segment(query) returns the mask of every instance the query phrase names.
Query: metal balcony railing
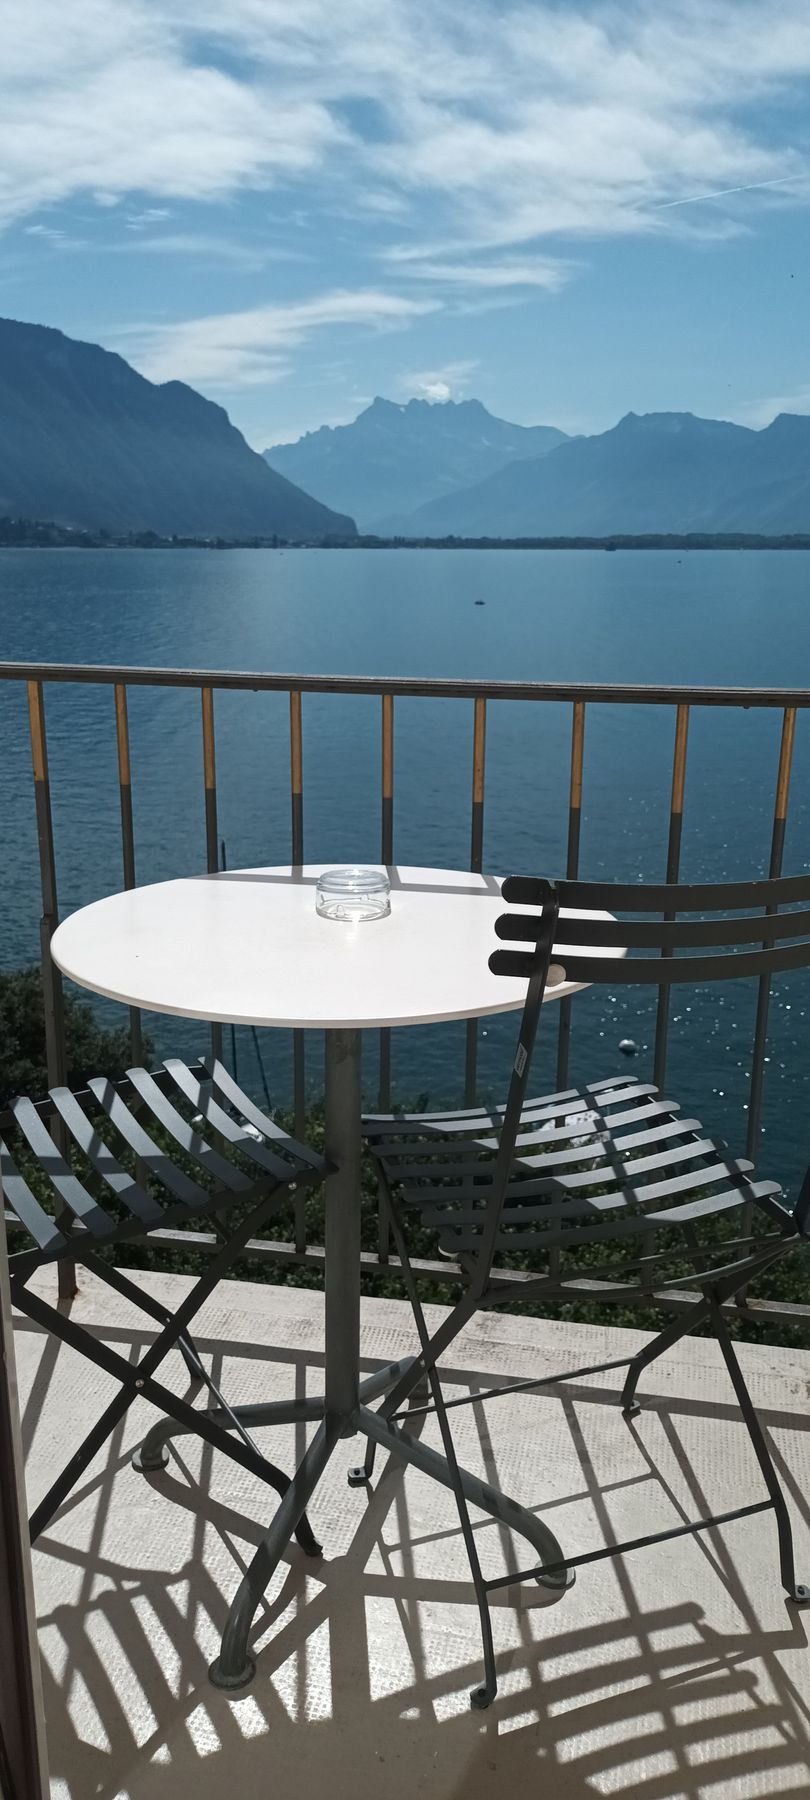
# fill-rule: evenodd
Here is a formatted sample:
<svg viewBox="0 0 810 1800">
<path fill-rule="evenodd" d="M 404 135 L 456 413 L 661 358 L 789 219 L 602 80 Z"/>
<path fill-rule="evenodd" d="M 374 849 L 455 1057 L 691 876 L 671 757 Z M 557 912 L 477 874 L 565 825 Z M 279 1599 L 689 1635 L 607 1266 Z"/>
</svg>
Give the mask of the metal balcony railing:
<svg viewBox="0 0 810 1800">
<path fill-rule="evenodd" d="M 672 721 L 674 739 L 664 880 L 673 884 L 679 880 L 690 716 L 695 709 L 766 710 L 782 718 L 766 874 L 775 878 L 782 873 L 797 714 L 810 707 L 810 689 L 762 689 L 310 675 L 85 665 L 0 663 L 0 683 L 27 683 L 42 905 L 40 931 L 49 1085 L 64 1083 L 66 1072 L 61 978 L 50 957 L 50 940 L 60 918 L 46 731 L 46 692 L 56 684 L 96 685 L 110 690 L 111 755 L 117 756 L 123 884 L 128 889 L 136 884 L 128 707 L 128 690 L 141 687 L 198 690 L 204 791 L 200 796 L 209 872 L 220 868 L 215 719 L 215 695 L 221 691 L 272 692 L 288 695 L 292 863 L 304 862 L 304 793 L 303 734 L 306 696 L 372 696 L 380 701 L 380 861 L 394 862 L 396 799 L 395 768 L 395 715 L 397 700 L 423 698 L 469 706 L 471 759 L 469 869 L 482 870 L 486 789 L 487 707 L 492 701 L 544 706 L 553 703 L 570 707 L 570 765 L 568 770 L 566 876 L 579 875 L 585 739 L 588 711 L 593 706 L 660 708 Z M 747 1127 L 747 1154 L 756 1161 L 763 1096 L 770 989 L 767 977 L 759 983 L 752 1045 Z M 294 1242 L 255 1244 L 255 1255 L 318 1265 L 323 1250 L 307 1241 L 302 1205 L 296 1217 Z M 669 1036 L 669 992 L 664 986 L 658 992 L 655 1026 L 653 1080 L 661 1087 L 665 1077 Z M 571 1001 L 559 1007 L 556 1071 L 559 1088 L 567 1083 L 571 1034 Z M 478 1023 L 468 1022 L 463 1087 L 466 1105 L 474 1102 L 477 1079 Z M 302 1130 L 305 1101 L 303 1033 L 295 1033 L 293 1083 L 297 1128 Z M 380 1105 L 391 1103 L 390 1032 L 380 1032 Z M 387 1222 L 381 1217 L 377 1251 L 363 1258 L 369 1272 L 390 1262 Z M 810 1308 L 762 1303 L 760 1307 L 810 1324 Z M 133 1009 L 130 1020 L 133 1061 L 141 1060 L 141 1016 Z M 451 1266 L 423 1262 L 423 1271 L 449 1278 Z M 211 1027 L 214 1051 L 221 1055 L 221 1025 Z M 207 1248 L 206 1234 L 195 1235 L 195 1244 Z"/>
</svg>

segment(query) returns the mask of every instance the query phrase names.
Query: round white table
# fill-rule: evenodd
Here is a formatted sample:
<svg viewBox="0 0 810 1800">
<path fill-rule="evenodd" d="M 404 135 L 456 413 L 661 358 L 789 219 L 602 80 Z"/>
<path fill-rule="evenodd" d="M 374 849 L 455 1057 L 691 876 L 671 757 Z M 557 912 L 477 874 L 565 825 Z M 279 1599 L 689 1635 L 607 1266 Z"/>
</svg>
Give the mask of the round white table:
<svg viewBox="0 0 810 1800">
<path fill-rule="evenodd" d="M 492 975 L 487 960 L 498 943 L 494 922 L 505 909 L 497 877 L 426 868 L 391 867 L 391 915 L 352 925 L 317 915 L 314 888 L 325 864 L 239 870 L 140 887 L 93 903 L 65 920 L 54 934 L 50 951 L 62 972 L 84 988 L 135 1007 L 201 1020 L 326 1031 L 326 1154 L 334 1170 L 326 1180 L 325 1337 L 325 1395 L 322 1401 L 259 1404 L 236 1411 L 253 1426 L 318 1417 L 320 1426 L 236 1595 L 213 1676 L 222 1686 L 242 1686 L 254 1671 L 246 1646 L 254 1611 L 339 1437 L 367 1430 L 369 1400 L 406 1381 L 402 1364 L 361 1381 L 359 1352 L 360 1296 L 361 1030 L 468 1018 L 518 1009 L 525 999 L 525 982 Z M 561 1561 L 563 1552 L 545 1523 L 476 1478 L 462 1475 L 468 1499 L 527 1536 L 543 1562 Z M 453 1485 L 446 1459 L 392 1424 L 373 1435 L 445 1486 Z M 164 1466 L 167 1440 L 183 1430 L 168 1420 L 152 1428 L 141 1450 L 139 1467 Z M 547 989 L 546 999 L 560 999 L 578 990 L 576 984 L 563 981 Z M 594 954 L 621 955 L 621 950 L 598 949 L 598 923 L 611 915 L 594 913 Z M 566 1576 L 556 1576 L 547 1585 L 564 1587 Z M 415 1358 L 413 1387 L 421 1375 Z"/>
</svg>

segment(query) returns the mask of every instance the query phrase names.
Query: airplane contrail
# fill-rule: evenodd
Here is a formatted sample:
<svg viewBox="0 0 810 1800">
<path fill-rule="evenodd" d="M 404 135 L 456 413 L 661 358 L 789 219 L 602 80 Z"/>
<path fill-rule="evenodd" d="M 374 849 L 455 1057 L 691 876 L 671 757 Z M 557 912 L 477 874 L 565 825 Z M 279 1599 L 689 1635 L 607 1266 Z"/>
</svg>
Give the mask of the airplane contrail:
<svg viewBox="0 0 810 1800">
<path fill-rule="evenodd" d="M 796 175 L 736 186 L 725 189 L 686 197 L 662 203 L 654 203 L 649 210 L 665 210 L 749 191 L 774 187 L 807 179 L 805 173 Z"/>
</svg>

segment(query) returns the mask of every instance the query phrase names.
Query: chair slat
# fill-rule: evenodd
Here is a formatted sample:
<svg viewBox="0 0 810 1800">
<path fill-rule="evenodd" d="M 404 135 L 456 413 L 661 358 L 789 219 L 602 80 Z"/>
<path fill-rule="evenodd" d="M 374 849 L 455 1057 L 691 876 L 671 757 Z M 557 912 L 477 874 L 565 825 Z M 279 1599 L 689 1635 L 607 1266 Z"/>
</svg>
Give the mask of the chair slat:
<svg viewBox="0 0 810 1800">
<path fill-rule="evenodd" d="M 496 1106 L 434 1112 L 365 1115 L 363 1121 L 363 1135 L 370 1138 L 390 1132 L 400 1132 L 402 1127 L 410 1124 L 448 1130 L 466 1128 L 468 1123 L 472 1129 L 479 1120 L 493 1125 L 500 1122 L 506 1109 L 504 1104 Z M 583 1111 L 586 1107 L 585 1095 L 600 1093 L 605 1088 L 618 1088 L 626 1083 L 628 1087 L 638 1085 L 632 1077 L 609 1076 L 589 1084 L 581 1089 L 570 1089 L 549 1095 L 539 1096 L 525 1102 L 523 1116 L 527 1117 L 535 1108 L 559 1110 L 570 1101 L 572 1112 L 578 1104 Z"/>
<path fill-rule="evenodd" d="M 742 979 L 780 973 L 805 966 L 810 960 L 810 943 L 801 943 L 756 951 L 744 950 L 719 955 L 649 958 L 613 958 L 564 953 L 566 980 L 585 985 L 671 985 L 682 982 L 694 985 L 728 979 Z M 498 950 L 489 957 L 489 967 L 495 974 L 528 981 L 533 969 L 533 957 L 525 952 Z M 768 934 L 758 933 L 758 940 Z"/>
<path fill-rule="evenodd" d="M 61 1254 L 68 1246 L 68 1240 L 58 1227 L 53 1217 L 46 1213 L 17 1169 L 16 1164 L 4 1140 L 0 1139 L 0 1184 L 5 1199 L 17 1217 L 21 1226 L 35 1242 L 44 1255 L 53 1256 Z"/>
<path fill-rule="evenodd" d="M 540 1205 L 525 1204 L 513 1188 L 503 1209 L 501 1222 L 504 1230 L 559 1221 L 586 1221 L 596 1213 L 626 1212 L 638 1207 L 640 1217 L 648 1216 L 641 1210 L 650 1203 L 695 1191 L 729 1179 L 736 1171 L 721 1163 L 697 1168 L 684 1174 L 637 1186 L 632 1182 L 620 1187 L 620 1179 L 627 1171 L 615 1172 L 603 1168 L 581 1177 L 548 1178 L 547 1183 L 532 1184 L 537 1192 L 548 1194 L 547 1203 Z M 479 1225 L 485 1216 L 485 1208 L 452 1210 L 452 1191 L 448 1191 L 446 1209 L 424 1210 L 425 1222 L 435 1226 L 441 1223 L 460 1226 Z M 612 1179 L 615 1183 L 609 1190 L 582 1200 L 560 1198 L 561 1192 L 577 1193 L 579 1184 L 603 1183 Z M 749 1183 L 741 1181 L 737 1192 L 747 1192 Z M 741 1174 L 752 1168 L 751 1164 L 740 1164 Z"/>
<path fill-rule="evenodd" d="M 204 1058 L 203 1062 L 208 1071 L 215 1086 L 235 1108 L 240 1115 L 271 1141 L 275 1140 L 300 1162 L 322 1174 L 326 1171 L 326 1161 L 319 1153 L 288 1134 L 257 1106 L 239 1087 L 221 1063 L 213 1058 Z"/>
<path fill-rule="evenodd" d="M 614 1152 L 622 1155 L 628 1150 L 665 1142 L 675 1136 L 693 1134 L 700 1129 L 698 1120 L 674 1120 L 664 1122 L 658 1128 L 607 1141 L 604 1137 L 595 1138 L 590 1144 L 575 1143 L 541 1154 L 533 1154 L 528 1157 L 518 1154 L 515 1160 L 515 1169 L 527 1167 L 543 1170 L 560 1168 L 587 1160 L 603 1163 Z M 710 1140 L 696 1140 L 693 1135 L 688 1143 L 678 1146 L 678 1155 L 687 1160 L 701 1142 L 714 1152 L 718 1146 Z M 444 1173 L 442 1165 L 438 1164 L 435 1171 L 435 1179 L 443 1179 Z M 515 1190 L 523 1189 L 523 1179 L 515 1181 Z M 644 1164 L 640 1158 L 633 1166 L 643 1168 Z M 392 1177 L 396 1172 L 396 1165 L 390 1165 Z M 645 1158 L 646 1162 L 651 1163 L 653 1158 Z M 389 1160 L 386 1156 L 386 1167 L 389 1168 Z"/>
<path fill-rule="evenodd" d="M 582 916 L 560 915 L 555 935 L 554 955 L 564 960 L 567 947 L 598 944 L 599 948 L 670 949 L 764 943 L 810 935 L 810 912 L 803 910 L 795 912 L 749 915 L 703 920 L 665 919 L 655 921 L 632 919 L 595 920 Z M 536 942 L 540 916 L 512 911 L 502 915 L 495 921 L 495 933 L 501 941 Z"/>
<path fill-rule="evenodd" d="M 159 1149 L 125 1103 L 113 1084 L 104 1077 L 96 1077 L 89 1081 L 88 1086 L 124 1140 L 169 1192 L 192 1209 L 208 1209 L 210 1195 L 177 1166 L 164 1150 Z"/>
<path fill-rule="evenodd" d="M 177 1110 L 157 1085 L 152 1076 L 143 1068 L 127 1069 L 127 1078 L 148 1107 L 159 1124 L 172 1136 L 184 1153 L 194 1160 L 216 1181 L 232 1192 L 247 1192 L 253 1185 L 250 1178 L 204 1139 Z"/>
<path fill-rule="evenodd" d="M 541 1235 L 535 1230 L 498 1232 L 497 1248 L 510 1251 L 544 1250 L 558 1247 L 575 1251 L 577 1247 L 646 1235 L 664 1226 L 681 1226 L 740 1207 L 745 1199 L 759 1199 L 778 1191 L 777 1183 L 751 1184 L 743 1193 L 735 1189 L 648 1213 L 637 1212 L 631 1217 L 614 1219 L 604 1225 L 578 1224 L 576 1229 L 564 1230 L 560 1220 L 558 1229 Z M 481 1233 L 453 1232 L 446 1221 L 442 1231 L 449 1246 L 463 1253 L 478 1248 Z"/>
<path fill-rule="evenodd" d="M 796 876 L 759 879 L 749 882 L 695 884 L 629 884 L 561 879 L 554 884 L 561 906 L 567 909 L 598 909 L 643 912 L 657 911 L 674 913 L 724 911 L 746 908 L 790 906 L 810 902 L 810 871 Z M 502 897 L 510 905 L 543 905 L 549 883 L 542 878 L 516 876 L 507 878 L 502 885 Z"/>
<path fill-rule="evenodd" d="M 147 1227 L 162 1224 L 164 1216 L 163 1210 L 159 1204 L 120 1163 L 104 1140 L 100 1136 L 94 1123 L 84 1111 L 71 1091 L 66 1088 L 53 1088 L 50 1094 L 58 1112 L 82 1152 L 118 1199 L 124 1203 L 129 1211 Z"/>
<path fill-rule="evenodd" d="M 548 1121 L 550 1125 L 562 1115 L 564 1121 L 558 1132 L 565 1134 L 568 1121 L 574 1121 L 578 1114 L 583 1120 L 610 1107 L 655 1095 L 658 1090 L 651 1084 L 636 1083 L 610 1089 L 590 1101 L 578 1095 L 563 1105 L 537 1101 L 527 1103 L 522 1112 L 520 1129 Z M 476 1126 L 493 1125 L 497 1131 L 504 1120 L 501 1108 L 497 1113 L 470 1115 L 458 1123 L 442 1115 L 435 1120 L 436 1131 L 454 1132 L 456 1136 L 448 1138 L 432 1137 L 411 1138 L 412 1145 L 424 1144 L 426 1154 L 433 1150 L 463 1147 L 463 1134 L 472 1132 Z M 370 1138 L 370 1148 L 387 1158 L 394 1155 L 397 1139 L 405 1145 L 400 1154 L 406 1153 L 408 1140 L 404 1138 L 403 1128 L 410 1122 L 405 1117 L 391 1119 L 390 1137 L 395 1141 L 380 1147 L 379 1140 L 384 1134 L 381 1129 L 376 1134 L 367 1129 L 369 1122 L 364 1120 L 364 1133 Z M 496 1145 L 497 1138 L 476 1136 L 472 1141 Z M 578 1129 L 573 1122 L 569 1128 L 572 1132 Z M 431 1128 L 424 1123 L 423 1132 Z"/>
<path fill-rule="evenodd" d="M 280 1157 L 276 1156 L 238 1125 L 213 1096 L 209 1084 L 203 1084 L 184 1063 L 172 1057 L 164 1060 L 164 1066 L 180 1090 L 212 1128 L 277 1180 L 287 1182 L 294 1171 Z"/>
<path fill-rule="evenodd" d="M 11 1107 L 15 1120 L 34 1153 L 43 1171 L 61 1200 L 93 1236 L 100 1240 L 109 1236 L 115 1231 L 116 1221 L 107 1214 L 72 1171 L 54 1142 L 42 1118 L 29 1098 L 23 1096 L 13 1101 Z"/>
</svg>

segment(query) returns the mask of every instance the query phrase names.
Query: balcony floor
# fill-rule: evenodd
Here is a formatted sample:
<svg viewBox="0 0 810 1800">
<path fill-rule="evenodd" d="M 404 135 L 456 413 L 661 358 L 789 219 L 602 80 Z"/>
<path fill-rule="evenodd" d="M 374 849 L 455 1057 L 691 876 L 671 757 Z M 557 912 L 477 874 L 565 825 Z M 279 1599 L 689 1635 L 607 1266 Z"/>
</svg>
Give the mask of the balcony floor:
<svg viewBox="0 0 810 1800">
<path fill-rule="evenodd" d="M 574 1590 L 557 1602 L 528 1585 L 492 1596 L 501 1693 L 489 1713 L 471 1713 L 467 1691 L 481 1676 L 477 1617 L 452 1497 L 417 1474 L 383 1462 L 372 1492 L 348 1489 L 342 1473 L 357 1456 L 357 1442 L 341 1444 L 310 1512 L 326 1554 L 315 1564 L 294 1548 L 279 1572 L 260 1620 L 257 1679 L 244 1696 L 229 1699 L 209 1685 L 205 1673 L 241 1569 L 275 1501 L 238 1466 L 185 1439 L 166 1472 L 146 1479 L 131 1470 L 128 1453 L 155 1414 L 140 1401 L 38 1545 L 35 1558 L 53 1793 L 57 1800 L 213 1800 L 293 1793 L 305 1800 L 397 1800 L 549 1795 L 558 1800 L 641 1793 L 645 1800 L 746 1800 L 810 1792 L 810 1614 L 787 1606 L 779 1584 L 774 1519 L 768 1514 L 581 1570 Z M 618 1378 L 607 1374 L 548 1394 L 511 1397 L 454 1416 L 461 1459 L 544 1513 L 566 1548 L 581 1550 L 761 1498 L 760 1478 L 714 1345 L 688 1338 L 646 1375 L 647 1408 L 631 1430 L 615 1405 Z M 322 1299 L 313 1292 L 234 1282 L 224 1285 L 199 1318 L 197 1335 L 230 1399 L 316 1391 L 322 1382 Z M 114 1389 L 99 1372 L 21 1321 L 17 1347 L 31 1498 L 38 1498 Z M 478 1319 L 452 1350 L 453 1391 L 629 1354 L 644 1334 L 492 1314 Z M 810 1581 L 810 1353 L 748 1347 L 742 1361 L 785 1476 L 796 1529 L 799 1579 Z M 132 1355 L 147 1339 L 141 1316 L 87 1276 L 75 1313 Z M 363 1355 L 369 1369 L 412 1351 L 415 1332 L 402 1302 L 365 1301 Z M 486 1572 L 521 1566 L 500 1527 L 475 1515 Z M 288 1469 L 301 1442 L 293 1428 L 263 1434 L 268 1453 Z M 162 1298 L 176 1299 L 184 1277 L 135 1275 Z M 175 1357 L 171 1377 L 184 1392 L 184 1365 Z"/>
</svg>

